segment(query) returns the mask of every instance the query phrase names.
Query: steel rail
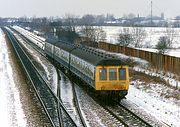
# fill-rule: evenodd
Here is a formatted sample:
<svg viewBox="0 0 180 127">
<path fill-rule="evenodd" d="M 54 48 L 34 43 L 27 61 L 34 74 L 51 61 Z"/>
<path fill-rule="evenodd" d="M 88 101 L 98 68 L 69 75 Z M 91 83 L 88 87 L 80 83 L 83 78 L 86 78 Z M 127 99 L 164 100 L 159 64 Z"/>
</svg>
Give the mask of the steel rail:
<svg viewBox="0 0 180 127">
<path fill-rule="evenodd" d="M 66 115 L 69 117 L 71 122 L 73 122 L 73 125 L 76 126 L 77 126 L 69 115 L 65 109 L 65 108 L 62 104 L 61 102 L 55 95 L 46 83 L 46 86 L 48 86 L 49 92 L 53 95 L 51 96 L 55 96 L 52 98 L 56 98 L 55 99 L 61 106 L 63 110 L 64 112 L 65 110 Z M 13 34 L 8 31 L 4 29 L 4 30 L 7 34 L 9 39 L 12 43 L 14 45 L 13 41 L 14 42 L 17 42 L 16 37 L 15 39 L 14 35 L 11 35 Z M 45 112 L 47 112 L 47 108 L 45 108 L 43 104 L 42 104 L 45 109 Z M 37 72 L 38 76 L 39 78 L 40 76 L 39 72 L 38 74 Z M 31 61 L 29 62 L 33 65 L 31 66 L 34 66 Z M 22 63 L 23 65 L 23 63 L 22 59 L 20 59 Z M 28 76 L 31 77 L 29 73 L 28 72 Z M 16 50 L 15 48 L 16 52 L 19 52 Z M 19 53 L 18 56 L 20 57 Z M 52 120 L 51 121 L 53 120 L 50 118 L 48 118 Z M 25 53 L 24 50 L 23 53 Z M 38 91 L 37 89 L 36 93 Z M 41 92 L 40 89 L 39 92 Z M 26 53 L 25 55 L 27 56 Z M 24 66 L 26 69 L 25 65 Z M 36 70 L 38 73 L 37 69 Z M 50 116 L 49 114 L 48 116 Z M 26 70 L 27 72 L 27 69 Z M 31 80 L 32 82 L 32 79 Z"/>
<path fill-rule="evenodd" d="M 117 105 L 121 107 L 134 117 L 136 118 L 134 119 L 138 119 L 137 120 L 142 122 L 142 123 L 148 127 L 152 127 L 152 125 L 151 125 L 146 121 L 139 116 L 134 113 L 134 112 L 130 110 L 126 107 L 116 101 L 114 101 L 118 104 Z"/>
<path fill-rule="evenodd" d="M 75 123 L 71 117 L 68 113 L 64 105 L 63 104 L 61 98 L 56 95 L 55 94 L 51 89 L 49 86 L 49 85 L 46 86 L 48 87 L 50 91 L 57 100 L 58 102 L 57 106 L 58 104 L 58 110 L 57 108 L 59 117 L 60 125 L 63 127 L 64 126 L 62 122 L 63 120 L 62 115 L 59 115 L 64 111 L 67 116 L 68 114 L 68 116 L 71 120 L 72 121 Z M 20 34 L 20 35 L 24 41 L 28 43 L 37 51 L 43 56 L 45 57 L 45 54 L 42 52 L 44 52 L 41 48 L 39 51 L 39 47 L 34 44 L 33 42 L 23 35 L 17 31 L 15 29 L 11 28 L 13 31 L 19 34 Z M 56 70 L 58 75 L 58 79 L 60 79 L 59 73 L 58 72 L 56 68 Z M 49 84 L 47 82 L 44 77 L 42 77 L 46 83 L 46 84 Z M 57 93 L 59 92 L 58 90 Z"/>
<path fill-rule="evenodd" d="M 25 71 L 28 77 L 28 78 L 33 86 L 33 87 L 38 98 L 47 116 L 49 120 L 51 125 L 54 127 L 56 127 L 51 117 L 50 116 L 50 115 L 47 110 L 39 94 L 38 93 L 38 92 L 32 79 L 29 73 L 29 72 L 26 67 L 25 64 L 22 59 L 20 55 L 18 50 L 17 49 L 17 48 L 14 43 L 16 41 L 13 36 L 9 33 L 10 32 L 5 29 L 2 29 L 7 36 L 12 45 L 13 46 L 17 56 L 18 56 L 19 59 L 23 67 L 23 68 Z"/>
<path fill-rule="evenodd" d="M 83 126 L 83 127 L 87 127 L 86 123 L 84 119 L 80 108 L 80 104 L 79 104 L 77 95 L 75 89 L 75 85 L 76 84 L 72 83 L 72 87 L 74 98 L 74 102 L 76 106 L 77 111 L 79 115 L 81 122 Z"/>
</svg>

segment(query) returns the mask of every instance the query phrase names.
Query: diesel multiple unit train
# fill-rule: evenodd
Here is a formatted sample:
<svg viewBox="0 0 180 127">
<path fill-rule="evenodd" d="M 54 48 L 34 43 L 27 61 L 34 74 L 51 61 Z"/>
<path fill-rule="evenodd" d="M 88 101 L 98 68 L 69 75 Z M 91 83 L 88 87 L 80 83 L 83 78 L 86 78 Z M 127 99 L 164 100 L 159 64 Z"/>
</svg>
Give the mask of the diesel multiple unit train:
<svg viewBox="0 0 180 127">
<path fill-rule="evenodd" d="M 78 77 L 93 89 L 99 94 L 105 94 L 109 96 L 110 97 L 115 96 L 119 98 L 123 98 L 127 95 L 129 86 L 129 75 L 128 66 L 122 63 L 121 59 L 116 59 L 111 57 L 107 57 L 92 50 L 88 50 L 88 48 L 84 48 L 81 46 L 74 45 L 66 42 L 60 41 L 52 43 L 53 42 L 48 42 L 43 40 L 40 42 L 34 44 L 38 45 L 38 46 L 43 44 L 42 48 L 44 51 L 47 57 L 51 59 L 58 64 Z M 15 30 L 19 29 L 21 33 L 23 32 L 19 28 Z M 24 35 L 27 36 L 28 38 L 28 35 Z"/>
<path fill-rule="evenodd" d="M 120 97 L 121 98 L 125 97 L 127 95 L 129 84 L 129 79 L 128 66 L 124 65 L 121 60 L 113 58 L 109 58 L 92 51 L 93 50 L 86 50 L 86 48 L 79 47 L 74 45 L 59 41 L 59 42 L 54 43 L 50 43 L 46 42 L 44 50 L 47 56 L 54 60 L 59 64 L 77 76 L 85 82 L 91 87 L 98 93 L 102 93 L 111 96 L 111 95 Z"/>
</svg>

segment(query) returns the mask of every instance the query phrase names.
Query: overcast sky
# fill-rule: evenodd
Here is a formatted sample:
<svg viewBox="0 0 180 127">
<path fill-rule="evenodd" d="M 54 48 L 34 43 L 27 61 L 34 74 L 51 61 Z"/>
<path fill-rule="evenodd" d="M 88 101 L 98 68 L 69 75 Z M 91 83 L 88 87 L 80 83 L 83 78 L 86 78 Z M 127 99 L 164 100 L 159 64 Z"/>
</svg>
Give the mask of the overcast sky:
<svg viewBox="0 0 180 127">
<path fill-rule="evenodd" d="M 108 13 L 113 14 L 117 17 L 122 16 L 129 13 L 139 14 L 142 16 L 146 16 L 151 13 L 150 12 L 150 0 L 0 0 L 0 17 L 15 17 L 26 16 L 30 17 L 35 16 L 39 17 L 45 16 L 49 17 L 50 16 L 63 16 L 63 15 L 68 13 L 73 14 L 80 16 L 84 14 L 106 14 Z M 156 15 L 161 15 L 159 14 L 164 11 L 165 17 L 173 17 L 179 15 L 180 15 L 180 0 L 152 0 L 153 1 L 153 14 Z"/>
</svg>

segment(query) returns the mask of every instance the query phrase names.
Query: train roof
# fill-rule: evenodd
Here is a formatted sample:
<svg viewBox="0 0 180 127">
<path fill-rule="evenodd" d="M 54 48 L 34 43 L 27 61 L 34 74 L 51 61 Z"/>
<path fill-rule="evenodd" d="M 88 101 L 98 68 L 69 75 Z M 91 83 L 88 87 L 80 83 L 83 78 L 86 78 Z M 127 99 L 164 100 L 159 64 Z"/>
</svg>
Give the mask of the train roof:
<svg viewBox="0 0 180 127">
<path fill-rule="evenodd" d="M 86 51 L 78 48 L 74 50 L 71 52 L 71 53 L 76 56 L 77 56 L 82 59 L 94 65 L 100 65 L 104 66 L 109 65 L 122 65 L 122 61 L 119 59 L 111 58 L 107 58 L 92 52 Z"/>
<path fill-rule="evenodd" d="M 68 52 L 70 52 L 74 49 L 78 47 L 77 46 L 70 44 L 62 42 L 58 42 L 54 44 L 56 46 Z"/>
<path fill-rule="evenodd" d="M 100 65 L 104 66 L 109 65 L 124 65 L 124 62 L 123 64 L 122 60 L 110 57 L 104 56 L 102 55 L 104 54 L 98 54 L 97 52 L 93 52 L 93 50 L 86 50 L 86 48 L 72 44 L 71 44 L 64 42 L 56 42 L 58 43 L 54 43 L 54 45 L 68 52 L 72 52 L 70 53 L 72 54 L 79 57 L 80 58 L 96 66 L 96 65 Z"/>
<path fill-rule="evenodd" d="M 113 66 L 120 65 L 121 66 L 125 64 L 123 63 L 122 62 L 122 61 L 118 59 L 104 59 L 100 61 L 96 64 L 98 65 L 105 66 Z"/>
</svg>

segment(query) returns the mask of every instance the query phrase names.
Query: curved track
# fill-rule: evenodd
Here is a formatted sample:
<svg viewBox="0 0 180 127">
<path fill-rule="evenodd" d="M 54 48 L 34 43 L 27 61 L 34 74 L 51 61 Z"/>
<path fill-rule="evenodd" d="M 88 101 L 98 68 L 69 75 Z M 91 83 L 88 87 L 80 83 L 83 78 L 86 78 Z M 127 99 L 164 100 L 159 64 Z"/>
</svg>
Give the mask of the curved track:
<svg viewBox="0 0 180 127">
<path fill-rule="evenodd" d="M 35 67 L 29 58 L 23 50 L 19 44 L 18 41 L 10 31 L 4 28 L 3 29 L 3 30 L 6 34 L 9 40 L 14 48 L 17 55 L 26 73 L 28 78 L 33 86 L 33 87 L 38 98 L 49 120 L 49 121 L 53 127 L 59 127 L 61 122 L 63 122 L 63 125 L 66 126 L 76 126 L 76 125 L 67 112 L 62 104 L 59 100 L 54 94 L 44 80 L 40 75 Z M 58 106 L 59 104 L 62 110 L 62 115 L 63 121 L 61 121 L 59 120 L 58 111 L 59 106 Z"/>
<path fill-rule="evenodd" d="M 87 126 L 82 115 L 78 102 L 78 101 L 74 87 L 71 88 L 73 88 L 73 92 L 72 90 L 74 97 L 74 101 L 75 107 L 79 115 L 79 118 L 81 122 L 81 124 L 83 127 L 87 127 Z M 37 46 L 30 40 L 20 33 L 14 29 L 12 29 L 12 30 L 20 35 L 24 41 L 28 42 L 32 47 L 42 55 L 45 56 L 43 50 L 41 49 Z M 57 96 L 60 100 L 62 103 L 61 99 L 60 94 L 60 87 L 59 82 L 61 78 L 58 72 L 58 84 L 57 91 Z M 59 107 L 58 110 L 59 121 L 63 121 L 61 120 L 63 119 L 61 113 L 62 115 L 62 110 L 59 104 L 59 102 L 57 106 Z M 60 122 L 61 127 L 65 126 L 61 123 L 63 122 Z M 58 71 L 57 67 L 56 69 L 57 73 Z"/>
<path fill-rule="evenodd" d="M 80 126 L 85 127 L 87 127 L 86 122 L 84 119 L 83 115 L 82 114 L 78 99 L 77 95 L 76 94 L 75 85 L 72 81 L 71 83 L 72 87 L 72 91 L 73 99 L 74 108 L 76 111 L 78 115 L 79 123 L 80 121 Z M 62 76 L 67 78 L 68 79 L 69 79 L 67 75 L 66 77 L 66 73 L 65 75 L 61 70 L 56 70 L 61 73 Z M 58 74 L 59 80 L 61 78 L 60 75 L 61 74 Z M 60 92 L 60 88 L 57 89 L 59 89 L 58 92 L 59 94 Z M 60 94 L 59 97 L 60 98 L 61 98 Z M 61 86 L 59 85 L 58 85 L 59 87 Z"/>
<path fill-rule="evenodd" d="M 76 94 L 75 86 L 74 85 L 76 84 L 72 83 L 72 86 L 74 98 L 74 102 L 76 106 L 77 112 L 78 112 L 81 123 L 83 126 L 83 127 L 87 127 L 86 123 L 81 112 L 80 106 L 78 100 L 78 98 Z"/>
<path fill-rule="evenodd" d="M 107 106 L 103 104 L 99 104 L 105 109 L 113 116 L 125 126 L 138 126 L 151 127 L 151 125 L 149 123 L 142 119 L 138 116 L 122 105 L 118 103 L 116 106 L 116 107 Z M 90 47 L 84 46 L 80 46 L 82 49 L 88 51 L 86 52 L 91 52 L 102 56 L 107 58 L 108 57 L 116 57 L 110 54 L 107 54 L 103 52 L 97 50 L 93 50 L 95 49 Z M 76 103 L 77 110 L 79 114 L 79 116 L 81 120 L 82 125 L 85 127 L 86 127 L 86 124 L 81 114 L 80 108 L 78 102 L 78 101 L 74 87 L 74 83 L 72 86 L 73 90 L 75 105 Z M 60 97 L 60 91 L 57 91 L 58 95 L 59 99 Z M 31 41 L 24 37 L 23 37 L 25 40 L 31 42 Z M 57 112 L 59 112 L 60 115 L 61 113 L 61 109 Z M 43 54 L 42 52 L 39 53 Z M 118 109 L 117 107 L 118 104 Z"/>
</svg>

